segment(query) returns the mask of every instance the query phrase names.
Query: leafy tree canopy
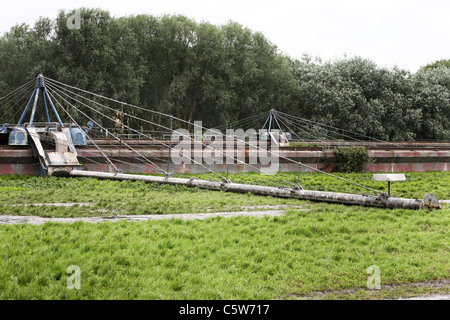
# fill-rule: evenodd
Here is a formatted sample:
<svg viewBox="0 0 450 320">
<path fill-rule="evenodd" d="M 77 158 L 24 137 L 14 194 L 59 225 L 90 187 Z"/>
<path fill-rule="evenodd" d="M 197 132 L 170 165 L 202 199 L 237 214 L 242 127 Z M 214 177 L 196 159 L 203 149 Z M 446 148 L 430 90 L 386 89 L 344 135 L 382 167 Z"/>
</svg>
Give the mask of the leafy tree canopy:
<svg viewBox="0 0 450 320">
<path fill-rule="evenodd" d="M 347 58 L 325 62 L 306 55 L 301 59 L 292 59 L 280 53 L 275 45 L 261 34 L 232 21 L 219 26 L 204 22 L 199 23 L 182 15 L 112 17 L 109 12 L 99 9 L 82 8 L 75 11 L 61 11 L 55 19 L 40 18 L 33 27 L 23 24 L 14 26 L 0 38 L 0 97 L 41 74 L 59 81 L 144 108 L 133 112 L 138 116 L 150 121 L 143 129 L 157 130 L 159 126 L 169 126 L 168 119 L 144 110 L 152 110 L 174 115 L 188 122 L 201 119 L 207 127 L 224 125 L 274 108 L 286 113 L 365 135 L 387 140 L 450 139 L 450 60 L 441 60 L 424 67 L 414 74 L 397 68 L 380 68 L 372 61 L 359 57 Z M 78 11 L 80 14 L 80 29 L 69 28 L 66 21 Z M 176 127 L 189 127 L 181 121 L 170 124 Z M 19 116 L 16 111 L 7 122 L 13 123 Z M 99 121 L 106 121 L 92 112 L 88 115 Z M 75 110 L 71 110 L 75 120 L 82 118 Z M 6 102 L 0 108 L 12 108 L 12 102 Z M 134 120 L 130 118 L 128 122 L 132 126 Z M 109 127 L 113 123 L 102 123 Z"/>
</svg>

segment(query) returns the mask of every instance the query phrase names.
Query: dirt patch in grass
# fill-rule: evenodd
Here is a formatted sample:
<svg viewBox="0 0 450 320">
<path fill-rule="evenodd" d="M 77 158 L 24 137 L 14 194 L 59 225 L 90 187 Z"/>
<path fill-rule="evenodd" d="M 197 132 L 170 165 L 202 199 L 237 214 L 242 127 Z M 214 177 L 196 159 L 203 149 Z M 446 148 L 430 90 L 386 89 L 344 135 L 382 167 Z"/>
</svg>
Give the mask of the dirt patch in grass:
<svg viewBox="0 0 450 320">
<path fill-rule="evenodd" d="M 424 296 L 419 297 L 399 299 L 397 300 L 450 300 L 450 294 L 446 295 L 436 294 L 432 295 Z"/>
<path fill-rule="evenodd" d="M 314 292 L 303 295 L 288 295 L 280 299 L 293 299 L 293 298 L 309 300 L 338 299 L 352 299 L 356 298 L 361 299 L 381 299 L 416 300 L 450 300 L 450 279 L 443 280 L 429 281 L 405 284 L 381 285 L 381 290 L 371 290 L 367 288 L 352 288 L 343 290 L 331 291 L 324 291 Z M 429 292 L 428 291 L 435 293 L 423 295 L 423 292 Z"/>
<path fill-rule="evenodd" d="M 47 206 L 64 207 L 83 206 L 91 206 L 95 204 L 93 203 L 35 203 L 33 204 L 20 204 L 12 205 L 12 207 L 16 207 L 25 206 L 23 207 L 32 206 L 36 206 L 41 207 L 39 206 L 44 206 L 49 207 Z"/>
<path fill-rule="evenodd" d="M 79 221 L 93 223 L 117 221 L 145 221 L 154 220 L 171 219 L 194 220 L 199 220 L 216 217 L 222 217 L 226 218 L 240 216 L 262 217 L 267 216 L 280 216 L 284 214 L 286 210 L 271 210 L 267 211 L 252 211 L 230 212 L 203 213 L 193 214 L 187 214 L 143 215 L 115 215 L 99 217 L 60 218 L 50 218 L 31 216 L 0 216 L 0 224 L 6 225 L 9 224 L 26 224 L 41 225 L 48 222 L 69 223 L 73 223 Z M 307 209 L 299 209 L 295 207 L 297 211 L 307 211 Z"/>
</svg>

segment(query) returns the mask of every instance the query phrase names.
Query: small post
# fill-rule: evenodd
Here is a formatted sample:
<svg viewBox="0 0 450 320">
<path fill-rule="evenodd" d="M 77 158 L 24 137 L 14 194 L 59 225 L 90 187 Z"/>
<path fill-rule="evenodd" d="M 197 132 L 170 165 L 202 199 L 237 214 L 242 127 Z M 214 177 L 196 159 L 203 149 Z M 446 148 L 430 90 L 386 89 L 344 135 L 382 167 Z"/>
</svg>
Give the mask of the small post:
<svg viewBox="0 0 450 320">
<path fill-rule="evenodd" d="M 167 170 L 168 176 L 171 176 L 171 172 L 170 174 L 171 169 L 170 160 L 168 160 L 168 172 Z M 169 152 L 170 154 L 170 151 Z"/>
<path fill-rule="evenodd" d="M 167 144 L 168 148 L 168 156 L 167 160 L 168 166 L 168 175 L 171 175 L 171 147 L 170 145 L 171 141 Z M 175 170 L 174 171 L 175 173 Z"/>
<path fill-rule="evenodd" d="M 121 108 L 121 133 L 123 136 L 124 132 L 124 109 L 123 111 L 124 106 L 122 103 Z"/>
<path fill-rule="evenodd" d="M 396 181 L 405 181 L 406 179 L 405 175 L 403 174 L 374 174 L 372 179 L 375 181 L 383 181 L 388 182 L 388 196 L 390 196 L 391 186 L 391 182 Z"/>
</svg>

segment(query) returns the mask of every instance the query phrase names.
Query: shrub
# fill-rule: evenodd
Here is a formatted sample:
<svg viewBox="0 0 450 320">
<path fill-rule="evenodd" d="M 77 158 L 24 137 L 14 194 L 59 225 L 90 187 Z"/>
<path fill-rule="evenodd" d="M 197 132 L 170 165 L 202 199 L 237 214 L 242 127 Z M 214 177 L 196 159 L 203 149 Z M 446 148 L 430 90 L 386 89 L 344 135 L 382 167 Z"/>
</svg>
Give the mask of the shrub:
<svg viewBox="0 0 450 320">
<path fill-rule="evenodd" d="M 334 158 L 333 171 L 349 173 L 347 172 L 362 172 L 365 168 L 369 162 L 369 156 L 366 148 L 361 146 L 362 147 L 338 147 L 333 150 Z"/>
</svg>

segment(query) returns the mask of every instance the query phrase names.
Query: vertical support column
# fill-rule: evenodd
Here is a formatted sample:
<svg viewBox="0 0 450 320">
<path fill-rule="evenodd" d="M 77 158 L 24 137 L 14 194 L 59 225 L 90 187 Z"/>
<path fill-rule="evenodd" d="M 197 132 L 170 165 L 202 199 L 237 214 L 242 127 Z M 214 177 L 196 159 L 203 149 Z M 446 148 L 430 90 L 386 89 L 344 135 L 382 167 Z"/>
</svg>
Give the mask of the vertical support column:
<svg viewBox="0 0 450 320">
<path fill-rule="evenodd" d="M 31 114 L 29 126 L 32 126 L 33 124 L 34 119 L 37 105 L 38 100 L 40 92 L 40 87 L 36 88 L 36 93 L 35 95 L 34 102 Z"/>
<path fill-rule="evenodd" d="M 50 118 L 48 110 L 47 101 L 45 93 L 45 87 L 44 87 L 42 92 L 43 96 L 44 106 L 45 115 L 48 123 L 50 123 Z"/>
<path fill-rule="evenodd" d="M 281 134 L 283 132 L 281 127 L 277 119 L 275 114 L 273 114 L 274 121 L 277 125 L 280 131 Z"/>
<path fill-rule="evenodd" d="M 49 95 L 47 90 L 45 90 L 45 94 L 46 94 L 51 106 L 54 113 L 57 118 L 58 121 L 61 127 L 65 127 L 64 126 L 61 120 L 51 99 L 50 95 Z"/>
<path fill-rule="evenodd" d="M 272 128 L 272 121 L 273 115 L 273 111 L 271 108 L 269 118 L 269 123 L 268 132 L 270 132 Z"/>
<path fill-rule="evenodd" d="M 33 92 L 25 109 L 21 116 L 20 121 L 19 119 L 18 125 L 21 125 L 23 121 L 30 106 L 34 96 L 35 96 L 37 88 L 36 87 L 33 91 Z"/>
<path fill-rule="evenodd" d="M 265 128 L 270 118 L 270 113 L 269 116 L 266 120 L 262 128 L 262 129 L 266 129 Z M 231 123 L 230 125 L 230 130 L 231 128 Z"/>
</svg>

